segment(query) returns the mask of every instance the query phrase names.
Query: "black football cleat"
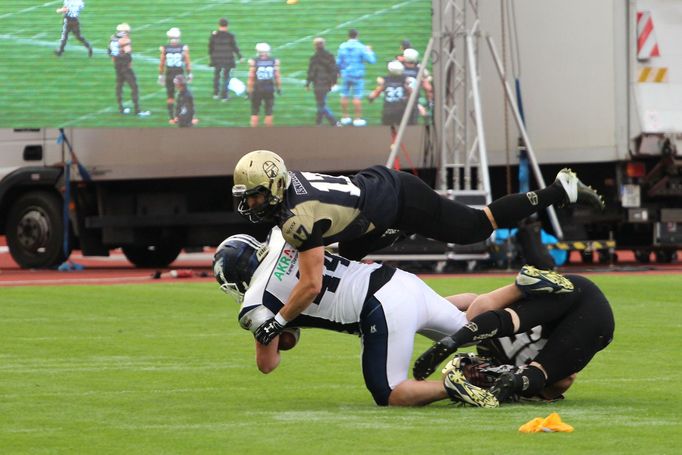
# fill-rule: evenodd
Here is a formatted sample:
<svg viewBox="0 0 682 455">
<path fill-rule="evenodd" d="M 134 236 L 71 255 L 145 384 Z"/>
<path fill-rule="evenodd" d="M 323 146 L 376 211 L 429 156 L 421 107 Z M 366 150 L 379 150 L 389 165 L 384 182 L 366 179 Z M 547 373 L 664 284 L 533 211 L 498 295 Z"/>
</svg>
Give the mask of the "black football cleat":
<svg viewBox="0 0 682 455">
<path fill-rule="evenodd" d="M 415 362 L 413 368 L 413 375 L 415 379 L 422 380 L 431 375 L 439 365 L 441 363 L 451 354 L 457 350 L 457 346 L 451 337 L 446 337 L 435 343 L 421 355 Z"/>
</svg>

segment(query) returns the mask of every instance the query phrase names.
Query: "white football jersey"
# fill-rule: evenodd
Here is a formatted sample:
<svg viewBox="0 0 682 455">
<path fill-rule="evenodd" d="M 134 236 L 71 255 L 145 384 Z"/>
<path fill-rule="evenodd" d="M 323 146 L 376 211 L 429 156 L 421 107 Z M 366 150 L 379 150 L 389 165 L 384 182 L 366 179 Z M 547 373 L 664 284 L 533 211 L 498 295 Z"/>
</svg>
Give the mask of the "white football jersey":
<svg viewBox="0 0 682 455">
<path fill-rule="evenodd" d="M 377 264 L 364 264 L 325 252 L 323 284 L 320 294 L 314 299 L 313 303 L 294 320 L 289 322 L 288 326 L 303 327 L 315 327 L 359 334 L 360 314 L 366 297 L 371 273 L 381 265 Z M 254 307 L 263 304 L 275 315 L 285 303 L 298 281 L 299 274 L 298 251 L 284 240 L 280 228 L 274 227 L 268 240 L 269 253 L 254 273 L 249 287 L 244 297 L 239 316 L 240 318 Z"/>
</svg>

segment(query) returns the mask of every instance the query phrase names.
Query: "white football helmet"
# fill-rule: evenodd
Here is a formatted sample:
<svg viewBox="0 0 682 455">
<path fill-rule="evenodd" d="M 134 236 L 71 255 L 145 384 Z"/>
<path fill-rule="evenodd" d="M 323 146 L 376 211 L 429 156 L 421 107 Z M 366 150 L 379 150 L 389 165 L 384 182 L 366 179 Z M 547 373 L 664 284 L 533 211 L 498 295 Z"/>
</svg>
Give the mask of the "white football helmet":
<svg viewBox="0 0 682 455">
<path fill-rule="evenodd" d="M 258 42 L 255 48 L 255 49 L 258 53 L 262 53 L 269 54 L 271 50 L 270 44 L 263 42 L 259 43 Z"/>
<path fill-rule="evenodd" d="M 169 39 L 180 39 L 181 35 L 181 32 L 179 28 L 175 27 L 174 27 L 170 29 L 169 29 L 166 34 Z"/>
<path fill-rule="evenodd" d="M 412 48 L 408 48 L 403 51 L 403 56 L 405 61 L 409 63 L 417 63 L 418 61 L 419 56 L 419 52 L 416 50 Z"/>
<path fill-rule="evenodd" d="M 130 33 L 131 29 L 131 27 L 126 23 L 122 23 L 117 25 L 116 30 L 117 32 L 126 33 Z"/>
<path fill-rule="evenodd" d="M 400 62 L 396 60 L 392 60 L 394 61 L 389 62 L 387 66 L 387 68 L 390 74 L 395 75 L 402 75 L 404 71 L 404 65 Z"/>
</svg>

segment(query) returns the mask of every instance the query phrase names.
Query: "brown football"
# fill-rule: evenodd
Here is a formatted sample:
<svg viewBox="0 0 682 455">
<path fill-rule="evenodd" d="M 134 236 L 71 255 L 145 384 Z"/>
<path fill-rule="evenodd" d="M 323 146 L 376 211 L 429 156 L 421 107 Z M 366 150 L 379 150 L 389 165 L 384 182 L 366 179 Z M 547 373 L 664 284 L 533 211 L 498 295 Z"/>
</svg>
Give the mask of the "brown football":
<svg viewBox="0 0 682 455">
<path fill-rule="evenodd" d="M 300 335 L 300 328 L 286 328 L 279 336 L 278 350 L 284 351 L 292 349 L 297 343 L 299 339 Z"/>
</svg>

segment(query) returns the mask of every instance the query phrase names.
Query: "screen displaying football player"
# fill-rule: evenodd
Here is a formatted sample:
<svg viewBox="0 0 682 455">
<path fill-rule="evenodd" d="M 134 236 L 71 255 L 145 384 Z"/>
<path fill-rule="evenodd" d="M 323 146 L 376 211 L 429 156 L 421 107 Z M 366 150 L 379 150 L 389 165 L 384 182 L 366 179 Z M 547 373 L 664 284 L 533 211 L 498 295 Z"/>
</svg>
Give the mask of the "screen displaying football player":
<svg viewBox="0 0 682 455">
<path fill-rule="evenodd" d="M 166 88 L 168 116 L 171 120 L 175 118 L 174 101 L 175 103 L 175 89 L 174 78 L 179 75 L 184 75 L 186 72 L 186 81 L 191 83 L 192 79 L 191 60 L 190 61 L 189 47 L 181 42 L 181 32 L 179 28 L 173 27 L 166 32 L 168 43 L 160 47 L 160 58 L 158 83 Z"/>
<path fill-rule="evenodd" d="M 280 73 L 280 64 L 279 60 L 271 55 L 271 47 L 268 43 L 262 42 L 256 45 L 255 49 L 258 57 L 249 59 L 249 69 L 247 85 L 247 89 L 251 102 L 251 111 L 250 124 L 252 128 L 258 126 L 261 106 L 264 106 L 264 126 L 273 126 L 274 115 L 275 91 L 278 95 L 282 95 L 282 83 Z"/>
<path fill-rule="evenodd" d="M 149 111 L 140 111 L 139 98 L 139 90 L 136 76 L 132 68 L 132 55 L 131 26 L 126 23 L 122 23 L 116 26 L 116 33 L 111 36 L 107 52 L 110 56 L 114 65 L 116 80 L 115 90 L 119 113 L 124 114 L 130 114 L 130 108 L 124 107 L 123 100 L 123 87 L 126 83 L 130 88 L 135 115 L 142 117 L 149 116 Z"/>
</svg>

